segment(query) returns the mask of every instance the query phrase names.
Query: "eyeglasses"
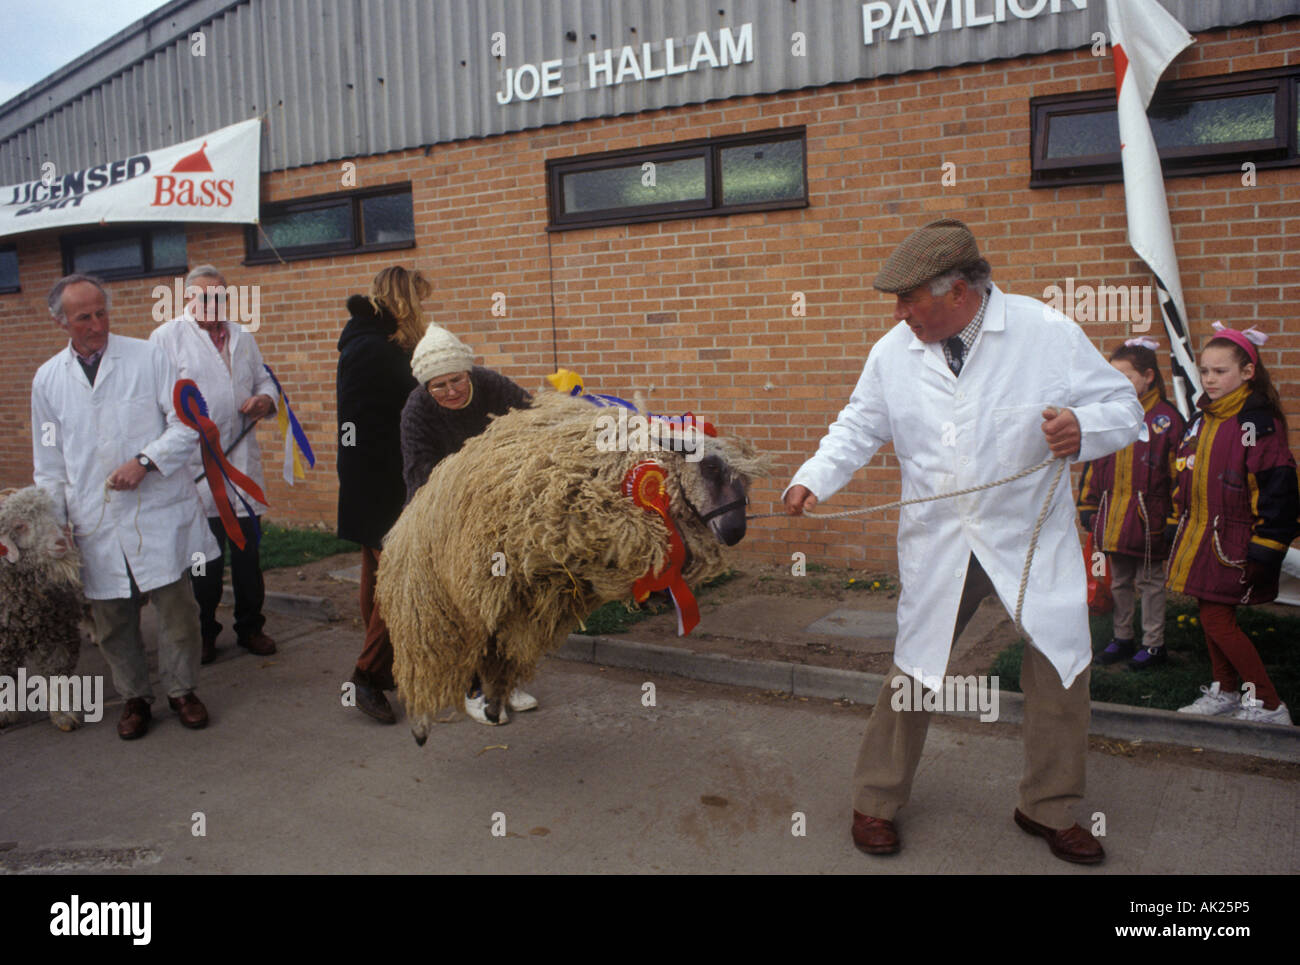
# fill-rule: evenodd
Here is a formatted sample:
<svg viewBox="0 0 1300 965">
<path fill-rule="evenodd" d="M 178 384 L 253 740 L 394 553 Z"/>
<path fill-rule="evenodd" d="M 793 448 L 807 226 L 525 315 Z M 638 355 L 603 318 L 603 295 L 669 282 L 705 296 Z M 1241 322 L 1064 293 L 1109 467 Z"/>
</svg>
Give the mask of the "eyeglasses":
<svg viewBox="0 0 1300 965">
<path fill-rule="evenodd" d="M 208 292 L 195 297 L 195 307 L 207 312 L 213 312 L 224 311 L 226 304 L 226 296 L 224 292 Z"/>
<path fill-rule="evenodd" d="M 446 396 L 463 389 L 470 382 L 467 374 L 461 373 L 454 376 L 430 383 L 429 390 L 434 396 Z"/>
</svg>

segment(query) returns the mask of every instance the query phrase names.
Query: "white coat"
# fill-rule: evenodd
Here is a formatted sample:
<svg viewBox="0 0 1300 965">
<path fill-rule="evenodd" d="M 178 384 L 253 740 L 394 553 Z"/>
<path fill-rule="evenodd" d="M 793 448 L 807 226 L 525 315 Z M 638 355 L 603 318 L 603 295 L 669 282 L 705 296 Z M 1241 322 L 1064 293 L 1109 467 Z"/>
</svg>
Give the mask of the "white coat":
<svg viewBox="0 0 1300 965">
<path fill-rule="evenodd" d="M 277 397 L 273 381 L 263 365 L 263 358 L 252 336 L 236 324 L 224 321 L 229 337 L 227 344 L 231 365 L 229 371 L 211 339 L 187 312 L 156 328 L 148 339 L 164 348 L 178 371 L 178 378 L 194 380 L 207 404 L 210 417 L 220 430 L 223 452 L 238 437 L 247 420 L 238 409 L 251 396 L 266 395 L 275 401 Z M 265 483 L 257 437 L 254 429 L 244 436 L 227 457 L 233 466 L 251 478 L 265 493 Z M 197 484 L 205 515 L 212 519 L 219 515 L 207 480 Z M 227 497 L 237 516 L 247 516 L 248 512 L 237 497 L 233 485 L 226 481 Z M 203 472 L 202 455 L 197 443 L 191 456 L 189 471 L 191 480 Z M 266 506 L 245 492 L 244 497 L 259 516 L 266 512 Z"/>
<path fill-rule="evenodd" d="M 1072 410 L 1081 428 L 1081 449 L 1075 460 L 1091 461 L 1133 443 L 1143 422 L 1143 410 L 1130 383 L 1099 354 L 1078 325 L 1034 299 L 1004 293 L 993 285 L 981 331 L 958 378 L 949 370 L 940 344 L 924 344 L 901 321 L 873 346 L 850 400 L 821 441 L 817 453 L 797 471 L 790 485 L 805 485 L 821 503 L 843 487 L 885 442 L 892 441 L 901 466 L 901 498 L 923 497 L 988 483 L 1039 463 L 1051 453 L 1041 428 L 1043 409 L 1049 405 Z M 970 553 L 980 561 L 1008 613 L 1013 613 L 1030 537 L 1055 470 L 1054 464 L 1022 480 L 972 494 L 901 509 L 897 546 L 901 580 L 895 660 L 900 669 L 930 685 L 945 672 Z M 1022 623 L 1032 643 L 1050 660 L 1067 688 L 1091 660 L 1085 572 L 1067 471 L 1058 486 L 1041 532 L 1026 591 Z"/>
<path fill-rule="evenodd" d="M 32 392 L 34 483 L 51 493 L 60 521 L 70 521 L 82 561 L 82 578 L 87 599 L 118 599 L 130 597 L 128 568 L 142 592 L 172 583 L 193 565 L 195 552 L 212 560 L 219 551 L 201 510 L 196 488 L 188 471 L 190 453 L 198 444 L 198 434 L 181 423 L 173 409 L 174 368 L 160 348 L 142 340 L 110 334 L 92 388 L 70 345 L 43 364 L 34 377 Z M 141 452 L 156 465 L 134 490 L 108 490 L 105 484 L 111 472 Z"/>
</svg>

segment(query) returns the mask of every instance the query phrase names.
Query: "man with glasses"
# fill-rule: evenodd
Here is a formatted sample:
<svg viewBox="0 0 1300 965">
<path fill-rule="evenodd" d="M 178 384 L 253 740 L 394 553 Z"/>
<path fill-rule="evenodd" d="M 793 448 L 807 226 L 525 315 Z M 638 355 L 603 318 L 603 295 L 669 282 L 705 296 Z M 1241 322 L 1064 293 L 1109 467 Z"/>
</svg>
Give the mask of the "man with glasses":
<svg viewBox="0 0 1300 965">
<path fill-rule="evenodd" d="M 407 504 L 428 480 L 434 467 L 488 427 L 491 418 L 530 404 L 529 393 L 508 378 L 492 370 L 473 364 L 473 351 L 458 338 L 436 323 L 430 323 L 411 357 L 411 372 L 419 384 L 411 391 L 401 416 L 401 445 Z M 464 703 L 468 717 L 482 724 L 493 725 L 508 723 L 508 710 L 523 711 L 537 708 L 537 698 L 518 688 L 508 698 L 496 719 L 489 718 L 486 697 L 476 676 Z"/>
<path fill-rule="evenodd" d="M 240 291 L 227 285 L 223 275 L 212 265 L 199 265 L 185 279 L 186 306 L 182 315 L 157 327 L 149 339 L 161 346 L 177 367 L 180 379 L 193 379 L 207 403 L 211 420 L 217 425 L 230 463 L 264 489 L 265 484 L 254 423 L 276 411 L 274 384 L 251 332 L 228 320 L 228 311 Z M 258 521 L 267 508 L 248 493 L 238 493 L 228 480 L 225 493 L 239 520 L 246 546 L 242 550 L 230 543 L 232 584 L 234 595 L 234 627 L 238 644 L 252 653 L 266 656 L 276 652 L 275 642 L 263 632 L 265 619 L 262 613 L 265 593 L 256 533 Z M 201 619 L 203 665 L 214 661 L 217 640 L 222 628 L 215 615 L 223 593 L 224 555 L 228 540 L 209 485 L 200 481 L 198 488 L 210 528 L 222 550 L 193 581 Z M 197 445 L 191 455 L 190 479 L 203 473 L 202 453 Z M 250 517 L 245 501 L 254 509 Z"/>
</svg>

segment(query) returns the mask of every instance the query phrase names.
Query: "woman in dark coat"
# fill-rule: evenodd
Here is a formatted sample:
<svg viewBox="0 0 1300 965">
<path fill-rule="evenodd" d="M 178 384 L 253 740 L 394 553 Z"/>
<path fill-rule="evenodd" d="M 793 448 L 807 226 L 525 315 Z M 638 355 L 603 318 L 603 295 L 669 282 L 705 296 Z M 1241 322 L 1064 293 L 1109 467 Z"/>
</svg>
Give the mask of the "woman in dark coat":
<svg viewBox="0 0 1300 965">
<path fill-rule="evenodd" d="M 417 386 L 410 369 L 411 353 L 425 330 L 420 304 L 432 294 L 432 285 L 420 274 L 395 265 L 378 273 L 367 296 L 353 295 L 347 301 L 350 317 L 338 341 L 337 408 L 339 426 L 338 469 L 339 480 L 338 535 L 362 545 L 360 604 L 365 633 L 363 649 L 352 677 L 359 709 L 382 723 L 396 723 L 394 714 L 382 691 L 395 688 L 392 676 L 393 650 L 385 625 L 374 604 L 375 581 L 383 538 L 401 513 L 405 500 L 400 434 L 401 413 L 411 390 Z"/>
</svg>

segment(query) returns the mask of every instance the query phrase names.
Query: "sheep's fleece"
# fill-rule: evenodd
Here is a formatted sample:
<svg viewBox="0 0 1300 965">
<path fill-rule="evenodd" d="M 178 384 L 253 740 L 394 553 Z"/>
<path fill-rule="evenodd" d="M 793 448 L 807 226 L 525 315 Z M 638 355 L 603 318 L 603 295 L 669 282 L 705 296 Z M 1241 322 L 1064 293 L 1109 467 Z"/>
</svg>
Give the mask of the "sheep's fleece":
<svg viewBox="0 0 1300 965">
<path fill-rule="evenodd" d="M 673 451 L 603 452 L 596 447 L 601 415 L 614 411 L 554 392 L 542 392 L 531 407 L 501 415 L 457 453 L 439 462 L 384 540 L 376 594 L 394 646 L 394 677 L 412 720 L 461 705 L 476 669 L 505 693 L 532 676 L 540 657 L 558 647 L 587 614 L 606 601 L 631 598 L 633 583 L 650 569 L 663 567 L 668 551 L 668 532 L 660 517 L 636 505 L 621 492 L 625 473 L 638 462 L 652 456 L 665 468 L 672 513 L 690 555 L 682 576 L 693 586 L 726 572 L 723 547 L 687 505 L 686 495 L 693 492 L 696 506 L 706 505 L 697 463 Z M 704 454 L 720 454 L 732 472 L 747 478 L 767 474 L 768 464 L 749 443 L 734 437 L 701 437 Z"/>
<path fill-rule="evenodd" d="M 78 555 L 72 545 L 61 559 L 52 556 L 50 543 L 61 534 L 50 497 L 43 488 L 32 487 L 0 495 L 0 536 L 17 551 L 0 559 L 0 675 L 14 676 L 20 665 L 32 673 L 47 675 L 72 674 L 81 648 L 78 626 L 82 613 Z"/>
</svg>

